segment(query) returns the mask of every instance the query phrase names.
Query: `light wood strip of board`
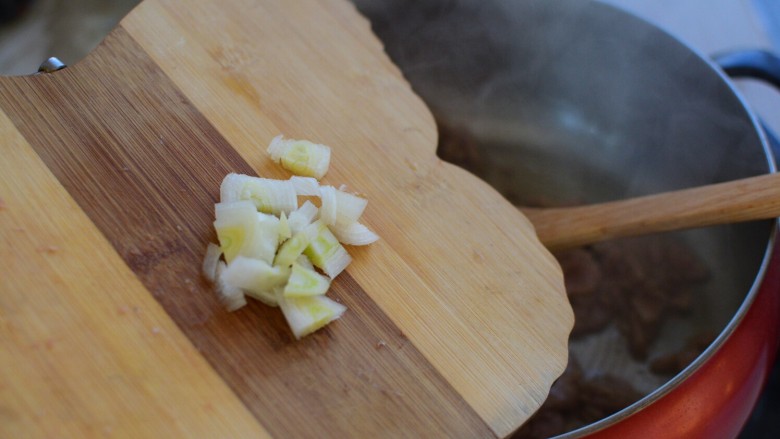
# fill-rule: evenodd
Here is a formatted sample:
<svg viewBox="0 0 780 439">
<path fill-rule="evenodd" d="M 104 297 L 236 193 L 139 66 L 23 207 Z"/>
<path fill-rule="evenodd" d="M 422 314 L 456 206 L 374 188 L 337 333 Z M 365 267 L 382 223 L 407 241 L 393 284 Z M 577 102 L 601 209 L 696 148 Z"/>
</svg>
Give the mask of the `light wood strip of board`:
<svg viewBox="0 0 780 439">
<path fill-rule="evenodd" d="M 4 113 L 0 112 L 0 309 L 0 437 L 12 438 L 91 437 L 270 437 L 190 343 L 38 157 Z"/>
</svg>

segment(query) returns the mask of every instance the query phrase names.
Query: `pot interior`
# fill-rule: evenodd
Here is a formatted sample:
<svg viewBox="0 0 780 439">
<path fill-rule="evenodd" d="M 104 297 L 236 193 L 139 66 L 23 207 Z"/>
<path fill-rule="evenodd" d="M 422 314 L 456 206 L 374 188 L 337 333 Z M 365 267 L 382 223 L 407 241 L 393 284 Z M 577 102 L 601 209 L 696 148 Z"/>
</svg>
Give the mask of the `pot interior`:
<svg viewBox="0 0 780 439">
<path fill-rule="evenodd" d="M 726 80 L 702 57 L 650 24 L 610 6 L 581 0 L 453 1 L 354 0 L 359 10 L 366 15 L 389 55 L 434 114 L 440 129 L 439 156 L 479 175 L 517 205 L 561 205 L 600 202 L 752 176 L 772 170 L 771 157 L 754 118 Z M 707 355 L 698 355 L 737 320 L 761 269 L 774 222 L 766 221 L 677 232 L 589 247 L 582 253 L 557 255 L 574 290 L 582 275 L 601 296 L 578 308 L 579 292 L 569 292 L 579 323 L 609 308 L 607 323 L 591 331 L 571 336 L 570 356 L 578 366 L 576 390 L 553 387 L 550 400 L 566 392 L 582 394 L 588 385 L 593 398 L 613 398 L 602 410 L 573 416 L 563 408 L 550 418 L 557 425 L 522 429 L 518 437 L 551 436 L 600 423 L 602 419 L 637 402 L 656 398 L 682 368 L 695 368 Z M 653 319 L 645 336 L 629 320 Z M 630 385 L 632 393 L 605 396 L 605 389 Z M 676 366 L 659 373 L 657 363 L 677 355 Z M 635 338 L 645 338 L 642 348 L 634 346 Z M 649 291 L 628 297 L 641 287 Z M 667 305 L 654 308 L 654 299 Z M 579 401 L 579 405 L 594 405 L 593 401 Z"/>
</svg>

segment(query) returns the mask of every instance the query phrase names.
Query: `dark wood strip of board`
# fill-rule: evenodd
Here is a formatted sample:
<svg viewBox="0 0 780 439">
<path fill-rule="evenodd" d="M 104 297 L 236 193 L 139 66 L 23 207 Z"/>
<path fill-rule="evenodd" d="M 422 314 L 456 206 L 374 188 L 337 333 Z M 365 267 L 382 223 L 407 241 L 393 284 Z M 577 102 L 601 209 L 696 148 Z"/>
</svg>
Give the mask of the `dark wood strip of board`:
<svg viewBox="0 0 780 439">
<path fill-rule="evenodd" d="M 210 287 L 199 275 L 206 242 L 216 240 L 211 223 L 220 180 L 228 172 L 254 173 L 249 166 L 120 26 L 87 60 L 54 74 L 32 77 L 0 78 L 0 105 L 26 139 L 180 328 L 267 429 L 276 437 L 373 437 L 379 435 L 401 436 L 492 437 L 490 429 L 423 357 L 346 272 L 335 281 L 331 295 L 350 307 L 343 319 L 301 341 L 294 341 L 279 311 L 254 302 L 234 314 L 223 311 Z"/>
</svg>

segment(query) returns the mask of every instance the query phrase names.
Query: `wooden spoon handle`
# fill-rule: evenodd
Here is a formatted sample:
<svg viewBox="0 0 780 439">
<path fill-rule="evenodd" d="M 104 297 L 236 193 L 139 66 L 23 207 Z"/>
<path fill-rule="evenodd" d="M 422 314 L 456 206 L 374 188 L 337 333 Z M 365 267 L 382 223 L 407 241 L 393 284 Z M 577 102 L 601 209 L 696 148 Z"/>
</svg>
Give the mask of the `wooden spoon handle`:
<svg viewBox="0 0 780 439">
<path fill-rule="evenodd" d="M 713 225 L 772 218 L 780 216 L 780 174 L 768 174 L 739 180 L 624 200 L 576 207 L 556 208 L 522 208 L 523 212 L 534 225 L 539 238 L 549 250 L 560 250 L 614 238 Z"/>
</svg>

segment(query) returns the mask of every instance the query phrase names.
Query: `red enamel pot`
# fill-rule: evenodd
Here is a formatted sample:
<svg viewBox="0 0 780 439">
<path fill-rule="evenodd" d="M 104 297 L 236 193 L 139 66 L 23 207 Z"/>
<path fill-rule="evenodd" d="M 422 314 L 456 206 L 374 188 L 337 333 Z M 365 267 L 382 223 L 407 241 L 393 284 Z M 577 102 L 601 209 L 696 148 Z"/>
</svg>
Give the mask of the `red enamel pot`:
<svg viewBox="0 0 780 439">
<path fill-rule="evenodd" d="M 517 203 L 540 201 L 550 204 L 601 202 L 730 180 L 776 171 L 769 138 L 721 67 L 649 23 L 606 4 L 583 0 L 457 1 L 354 0 L 359 10 L 368 17 L 390 56 L 431 109 L 441 128 L 440 156 L 476 173 Z M 570 341 L 570 358 L 581 363 L 583 375 L 618 377 L 617 384 L 634 387 L 640 397 L 609 414 L 578 426 L 561 418 L 557 433 L 564 437 L 638 437 L 725 438 L 737 436 L 753 409 L 774 362 L 780 337 L 780 252 L 775 243 L 777 221 L 764 221 L 672 233 L 663 237 L 685 245 L 710 273 L 695 292 L 689 315 L 668 317 L 647 346 L 642 359 L 633 358 L 619 330 L 611 328 Z M 713 340 L 679 372 L 659 376 L 647 365 L 653 359 L 678 349 L 685 339 L 701 331 L 713 332 Z M 724 59 L 728 71 L 735 74 L 762 72 L 760 68 Z M 535 437 L 520 431 L 516 437 Z M 671 296 L 675 287 L 664 284 Z"/>
</svg>

